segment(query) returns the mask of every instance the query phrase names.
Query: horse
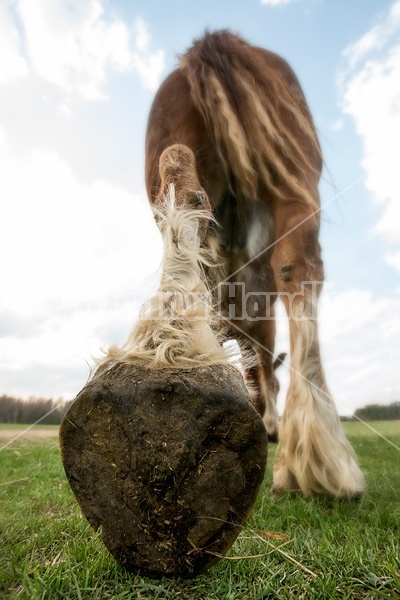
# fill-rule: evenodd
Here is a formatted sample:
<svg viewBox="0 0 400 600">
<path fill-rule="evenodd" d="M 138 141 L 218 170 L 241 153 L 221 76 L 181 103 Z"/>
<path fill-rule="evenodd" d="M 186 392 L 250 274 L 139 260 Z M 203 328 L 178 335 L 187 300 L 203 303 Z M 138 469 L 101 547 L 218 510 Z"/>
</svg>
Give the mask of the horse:
<svg viewBox="0 0 400 600">
<path fill-rule="evenodd" d="M 273 52 L 254 46 L 227 30 L 205 33 L 180 57 L 179 66 L 167 76 L 155 96 L 149 115 L 145 145 L 146 154 L 145 169 L 146 188 L 150 204 L 156 208 L 173 184 L 177 203 L 198 210 L 212 212 L 212 219 L 200 219 L 199 244 L 217 256 L 218 267 L 207 271 L 208 286 L 214 293 L 221 329 L 252 353 L 256 361 L 246 369 L 245 378 L 255 390 L 254 405 L 264 422 L 269 438 L 279 437 L 272 489 L 276 493 L 299 492 L 305 495 L 326 494 L 336 497 L 356 498 L 365 491 L 365 482 L 352 447 L 344 434 L 334 402 L 328 388 L 321 360 L 318 334 L 317 303 L 324 277 L 319 240 L 320 202 L 318 187 L 323 161 L 315 126 L 298 79 L 285 60 Z M 275 322 L 275 303 L 278 297 L 284 303 L 289 322 L 290 340 L 290 380 L 283 416 L 279 422 L 276 400 L 279 386 L 275 371 L 283 358 L 274 359 Z"/>
</svg>

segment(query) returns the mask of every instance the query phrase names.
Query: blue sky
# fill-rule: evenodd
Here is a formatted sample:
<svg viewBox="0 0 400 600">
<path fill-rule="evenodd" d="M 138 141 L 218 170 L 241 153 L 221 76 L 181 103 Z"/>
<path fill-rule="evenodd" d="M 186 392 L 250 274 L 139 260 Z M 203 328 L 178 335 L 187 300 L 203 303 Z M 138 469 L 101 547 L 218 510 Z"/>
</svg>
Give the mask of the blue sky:
<svg viewBox="0 0 400 600">
<path fill-rule="evenodd" d="M 326 166 L 320 188 L 324 208 L 321 238 L 326 269 L 326 287 L 321 301 L 320 334 L 327 377 L 341 414 L 351 414 L 355 408 L 373 402 L 389 402 L 400 399 L 399 353 L 400 323 L 400 203 L 397 179 L 400 151 L 400 1 L 384 0 L 285 0 L 223 0 L 183 0 L 132 2 L 96 0 L 0 0 L 0 394 L 73 398 L 85 382 L 92 359 L 111 343 L 123 343 L 145 298 L 156 289 L 161 252 L 160 238 L 147 205 L 144 188 L 144 136 L 149 109 L 159 83 L 176 65 L 178 56 L 206 29 L 231 28 L 253 43 L 281 54 L 296 71 L 312 110 L 324 152 Z M 287 350 L 287 330 L 283 319 L 280 323 L 276 352 Z M 282 367 L 281 377 L 284 389 L 288 371 Z"/>
</svg>

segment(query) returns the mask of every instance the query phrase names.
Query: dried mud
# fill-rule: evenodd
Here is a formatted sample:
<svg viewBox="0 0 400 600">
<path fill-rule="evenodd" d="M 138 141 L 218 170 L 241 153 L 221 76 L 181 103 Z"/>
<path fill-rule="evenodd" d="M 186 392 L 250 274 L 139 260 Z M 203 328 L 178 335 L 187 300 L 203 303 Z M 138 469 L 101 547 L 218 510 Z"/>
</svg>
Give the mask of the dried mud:
<svg viewBox="0 0 400 600">
<path fill-rule="evenodd" d="M 101 372 L 82 389 L 59 427 L 63 464 L 71 486 L 85 516 L 95 529 L 101 526 L 104 543 L 117 560 L 127 568 L 152 576 L 194 576 L 212 566 L 232 545 L 251 510 L 264 475 L 267 456 L 267 437 L 263 423 L 251 404 L 240 373 L 230 365 L 215 365 L 182 370 L 173 369 L 149 370 L 134 365 L 118 364 L 110 370 Z"/>
</svg>

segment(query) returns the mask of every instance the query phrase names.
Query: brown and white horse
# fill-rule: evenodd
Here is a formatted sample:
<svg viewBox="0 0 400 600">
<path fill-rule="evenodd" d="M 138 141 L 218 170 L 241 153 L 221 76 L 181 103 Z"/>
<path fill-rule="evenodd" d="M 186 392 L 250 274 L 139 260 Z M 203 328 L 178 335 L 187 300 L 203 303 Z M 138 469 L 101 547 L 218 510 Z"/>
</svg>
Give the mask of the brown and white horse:
<svg viewBox="0 0 400 600">
<path fill-rule="evenodd" d="M 215 291 L 222 324 L 230 330 L 231 337 L 250 346 L 257 359 L 257 366 L 250 368 L 246 375 L 256 388 L 255 406 L 263 417 L 269 436 L 279 435 L 279 446 L 274 471 L 274 491 L 301 491 L 306 494 L 323 493 L 351 498 L 363 493 L 365 484 L 352 448 L 344 435 L 334 403 L 327 387 L 320 356 L 316 315 L 316 303 L 323 279 L 323 267 L 318 239 L 320 220 L 319 181 L 322 165 L 321 152 L 312 118 L 296 76 L 284 60 L 271 52 L 253 46 L 226 30 L 201 37 L 180 60 L 180 67 L 168 76 L 156 95 L 149 118 L 146 142 L 146 184 L 150 202 L 155 206 L 165 196 L 171 183 L 175 186 L 176 201 L 196 209 L 211 210 L 219 226 L 209 225 L 206 218 L 200 232 L 202 245 L 216 251 L 223 269 L 210 270 L 209 285 Z M 290 381 L 284 413 L 280 425 L 276 407 L 277 383 L 274 358 L 274 301 L 279 296 L 284 303 L 289 317 L 291 357 Z"/>
</svg>

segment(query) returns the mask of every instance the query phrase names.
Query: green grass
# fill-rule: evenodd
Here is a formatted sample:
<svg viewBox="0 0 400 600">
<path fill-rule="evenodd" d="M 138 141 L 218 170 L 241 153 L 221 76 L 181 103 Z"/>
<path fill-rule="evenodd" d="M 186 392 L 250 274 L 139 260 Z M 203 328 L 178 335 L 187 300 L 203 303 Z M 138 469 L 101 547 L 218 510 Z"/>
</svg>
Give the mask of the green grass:
<svg viewBox="0 0 400 600">
<path fill-rule="evenodd" d="M 400 530 L 400 451 L 360 423 L 345 423 L 346 431 L 354 445 L 367 478 L 368 492 L 360 502 L 339 501 L 326 498 L 306 499 L 300 496 L 274 498 L 270 492 L 274 445 L 270 445 L 269 465 L 264 487 L 260 494 L 248 526 L 243 530 L 228 556 L 236 560 L 223 559 L 208 572 L 195 579 L 183 581 L 171 579 L 152 580 L 125 571 L 106 550 L 99 534 L 94 533 L 81 515 L 64 475 L 56 437 L 26 441 L 23 436 L 0 452 L 0 599 L 50 599 L 158 599 L 251 600 L 296 598 L 313 599 L 357 599 L 400 598 Z M 400 447 L 400 422 L 382 422 L 369 424 L 395 444 Z M 263 535 L 260 531 L 279 533 L 278 538 Z M 259 558 L 235 558 L 264 554 Z"/>
</svg>

